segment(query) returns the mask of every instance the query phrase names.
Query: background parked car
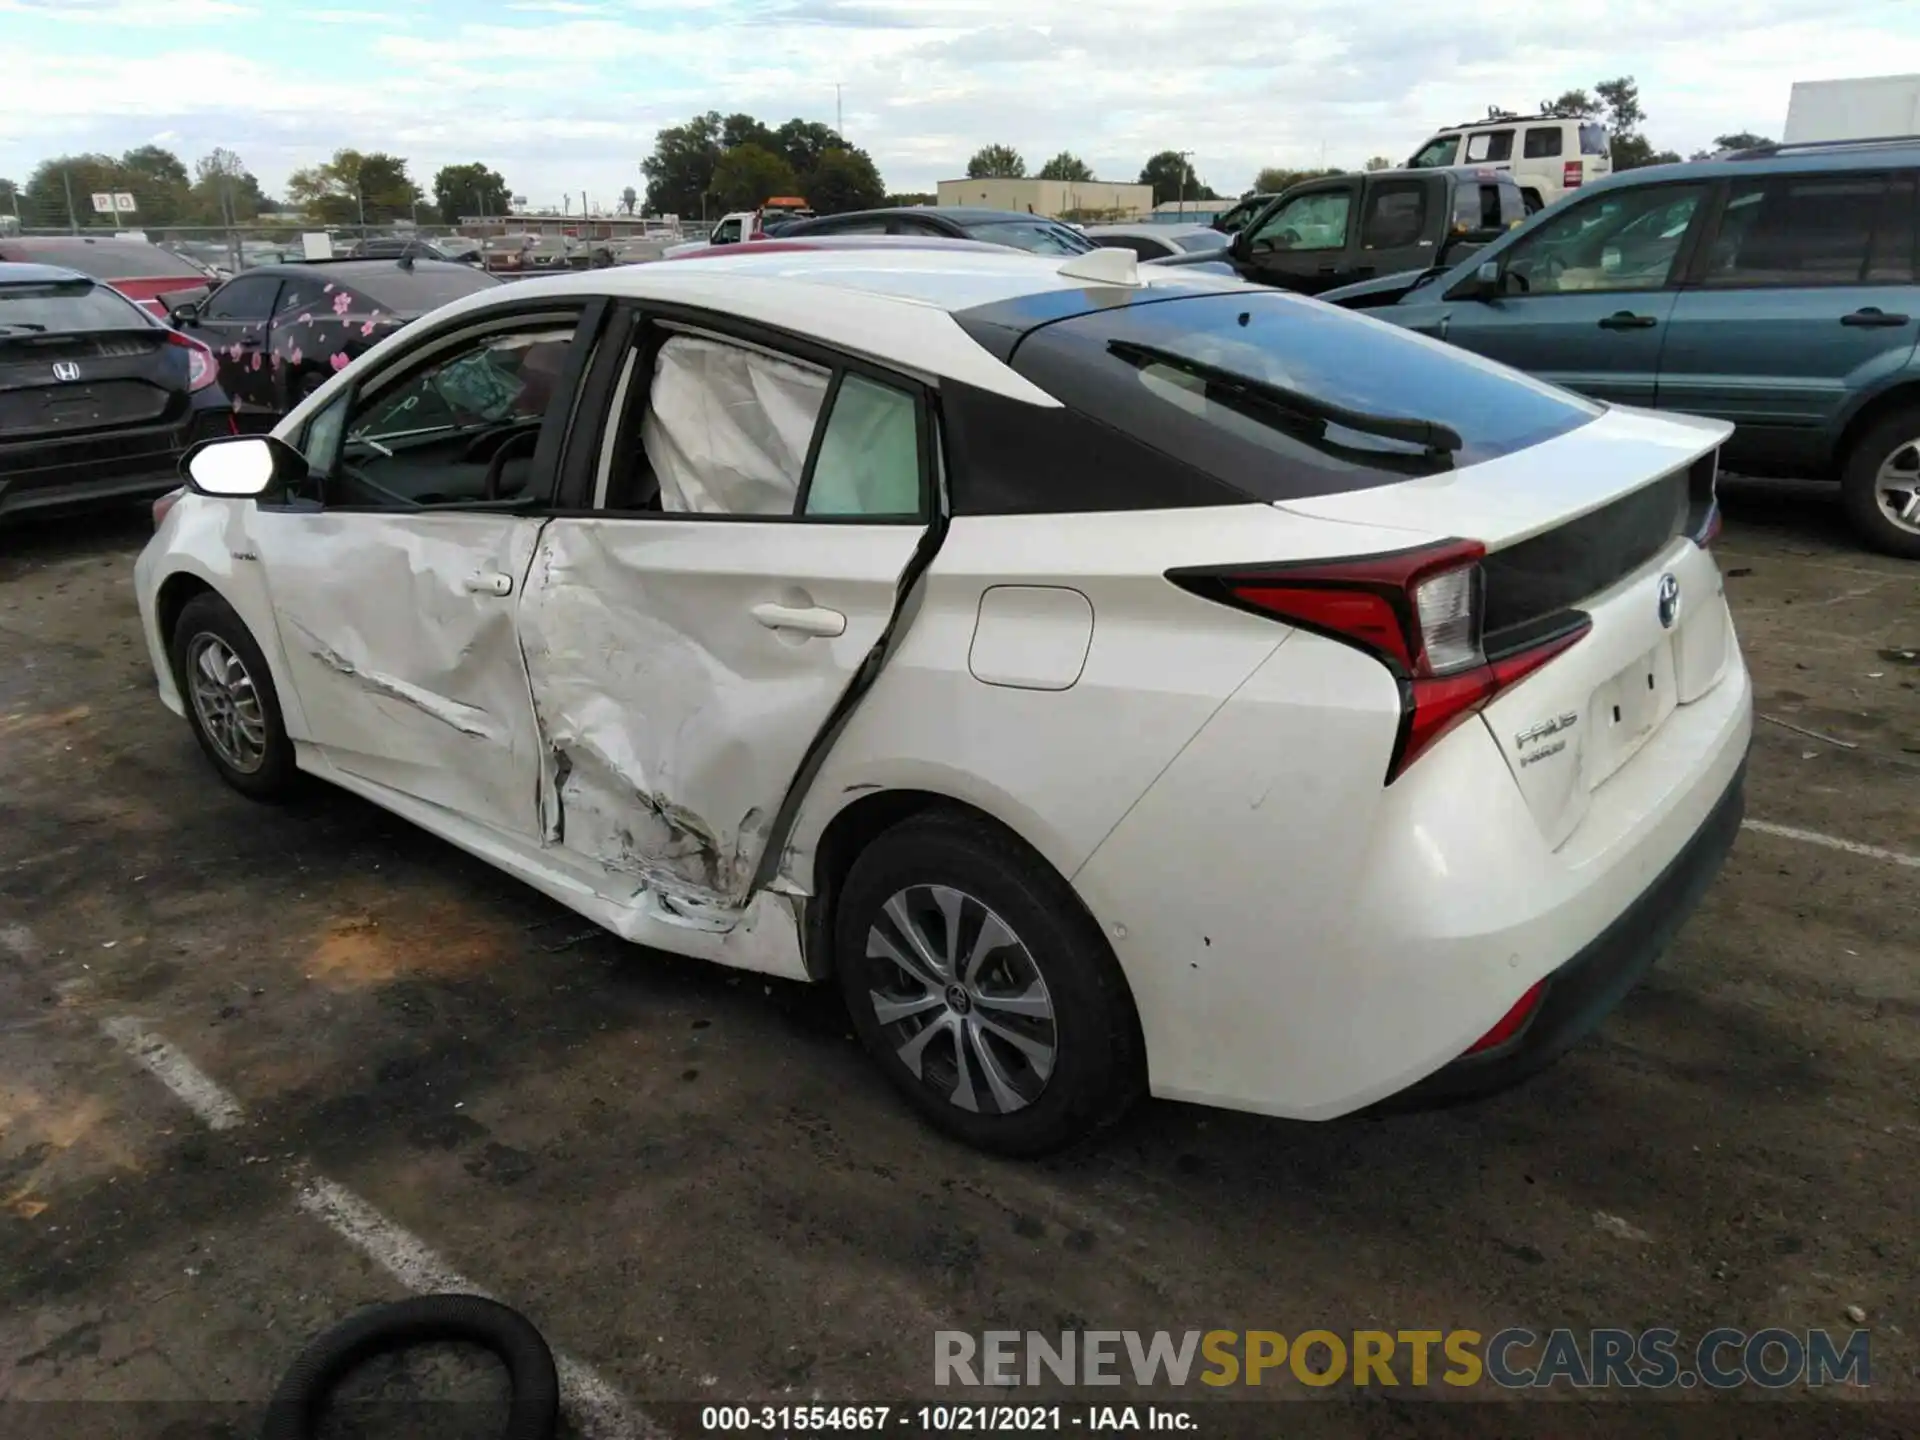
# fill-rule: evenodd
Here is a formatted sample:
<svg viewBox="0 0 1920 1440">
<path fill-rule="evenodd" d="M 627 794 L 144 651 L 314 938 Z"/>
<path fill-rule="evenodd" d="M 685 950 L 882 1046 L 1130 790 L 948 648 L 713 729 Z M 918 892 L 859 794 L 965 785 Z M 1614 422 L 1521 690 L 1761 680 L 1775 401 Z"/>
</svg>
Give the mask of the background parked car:
<svg viewBox="0 0 1920 1440">
<path fill-rule="evenodd" d="M 1118 247 L 1132 249 L 1142 260 L 1153 261 L 1191 253 L 1216 253 L 1227 248 L 1230 236 L 1211 226 L 1198 224 L 1155 224 L 1123 225 L 1089 225 L 1079 230 L 1098 247 Z"/>
<path fill-rule="evenodd" d="M 1466 169 L 1364 172 L 1312 180 L 1287 189 L 1233 237 L 1225 253 L 1207 252 L 1166 260 L 1167 265 L 1228 263 L 1244 278 L 1312 295 L 1360 280 L 1430 267 L 1485 243 L 1525 220 L 1525 204 L 1512 177 L 1501 170 Z"/>
<path fill-rule="evenodd" d="M 1521 189 L 1528 211 L 1533 213 L 1561 199 L 1568 192 L 1611 173 L 1610 137 L 1604 125 L 1590 117 L 1549 112 L 1533 116 L 1503 116 L 1441 129 L 1406 162 L 1409 169 L 1467 166 L 1492 166 L 1512 173 Z"/>
<path fill-rule="evenodd" d="M 162 321 L 174 305 L 203 297 L 212 286 L 202 267 L 146 241 L 80 236 L 37 237 L 0 237 L 0 261 L 43 264 L 64 267 L 109 284 Z"/>
<path fill-rule="evenodd" d="M 241 430 L 263 430 L 350 360 L 414 318 L 455 299 L 503 282 L 475 267 L 439 261 L 403 259 L 312 262 L 257 267 L 229 281 L 203 301 L 175 309 L 172 320 L 185 333 L 211 347 Z"/>
<path fill-rule="evenodd" d="M 1071 227 L 1047 217 L 1020 212 L 968 207 L 891 207 L 804 220 L 784 226 L 780 239 L 832 234 L 929 235 L 978 240 L 1004 247 L 1045 254 L 1080 254 L 1095 248 L 1091 242 Z"/>
<path fill-rule="evenodd" d="M 205 346 L 166 327 L 119 292 L 71 268 L 0 262 L 0 516 L 104 501 L 160 495 L 176 486 L 178 458 L 192 443 L 233 429 L 212 356 Z"/>
<path fill-rule="evenodd" d="M 1278 196 L 1278 192 L 1260 192 L 1247 195 L 1227 210 L 1215 218 L 1211 227 L 1230 236 L 1236 234 L 1263 211 Z"/>
<path fill-rule="evenodd" d="M 1444 273 L 1427 278 L 1372 314 L 1495 358 L 1600 399 L 1707 415 L 1738 426 L 1724 453 L 1728 468 L 1748 473 L 1814 476 L 1840 481 L 1847 514 L 1865 540 L 1886 552 L 1920 559 L 1920 280 L 1915 261 L 1920 140 L 1889 143 L 1763 148 L 1716 161 L 1639 169 L 1601 181 Z M 1367 304 L 1364 286 L 1325 295 L 1343 305 Z"/>
</svg>

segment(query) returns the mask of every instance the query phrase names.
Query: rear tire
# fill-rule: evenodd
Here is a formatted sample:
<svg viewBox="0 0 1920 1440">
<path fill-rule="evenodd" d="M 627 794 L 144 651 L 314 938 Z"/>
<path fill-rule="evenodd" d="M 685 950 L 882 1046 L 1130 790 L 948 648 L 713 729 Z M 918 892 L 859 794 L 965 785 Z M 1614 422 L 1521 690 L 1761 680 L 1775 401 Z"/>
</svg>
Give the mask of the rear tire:
<svg viewBox="0 0 1920 1440">
<path fill-rule="evenodd" d="M 281 802 L 296 792 L 300 776 L 266 659 L 244 623 L 227 602 L 209 590 L 186 602 L 175 625 L 169 646 L 176 682 L 190 723 L 201 748 L 225 782 L 247 797 L 264 802 Z"/>
<path fill-rule="evenodd" d="M 1098 927 L 1067 883 L 1038 854 L 983 817 L 943 809 L 910 818 L 876 838 L 851 867 L 834 918 L 836 972 L 857 1033 L 890 1082 L 935 1126 L 977 1148 L 1007 1155 L 1036 1156 L 1068 1146 L 1118 1119 L 1144 1090 L 1144 1066 L 1137 1016 L 1123 976 Z"/>
<path fill-rule="evenodd" d="M 1842 463 L 1842 503 L 1853 529 L 1869 546 L 1884 553 L 1907 559 L 1920 559 L 1920 406 L 1909 406 L 1888 415 L 1857 439 Z"/>
</svg>

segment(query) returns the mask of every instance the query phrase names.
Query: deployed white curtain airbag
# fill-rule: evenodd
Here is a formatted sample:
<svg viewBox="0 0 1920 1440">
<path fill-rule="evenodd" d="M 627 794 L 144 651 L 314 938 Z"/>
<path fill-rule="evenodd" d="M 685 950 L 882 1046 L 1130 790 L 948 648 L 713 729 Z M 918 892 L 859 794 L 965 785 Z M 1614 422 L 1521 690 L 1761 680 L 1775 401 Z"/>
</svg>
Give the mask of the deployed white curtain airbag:
<svg viewBox="0 0 1920 1440">
<path fill-rule="evenodd" d="M 642 445 L 659 481 L 663 512 L 792 515 L 810 442 L 828 385 L 828 372 L 741 347 L 696 336 L 674 335 L 659 349 L 642 437 Z"/>
</svg>

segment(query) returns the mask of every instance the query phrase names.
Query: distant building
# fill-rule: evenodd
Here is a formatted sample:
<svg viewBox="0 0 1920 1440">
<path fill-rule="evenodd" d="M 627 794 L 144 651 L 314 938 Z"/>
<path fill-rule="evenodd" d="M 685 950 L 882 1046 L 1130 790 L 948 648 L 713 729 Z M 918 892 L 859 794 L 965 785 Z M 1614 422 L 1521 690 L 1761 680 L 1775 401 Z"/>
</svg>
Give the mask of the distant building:
<svg viewBox="0 0 1920 1440">
<path fill-rule="evenodd" d="M 1210 224 L 1238 202 L 1232 198 L 1209 200 L 1166 201 L 1154 206 L 1150 218 L 1153 223 Z"/>
<path fill-rule="evenodd" d="M 969 206 L 1024 212 L 1058 219 L 1135 220 L 1146 218 L 1153 209 L 1152 186 L 1139 184 L 988 178 L 943 180 L 937 185 L 937 202 L 940 207 Z"/>
</svg>

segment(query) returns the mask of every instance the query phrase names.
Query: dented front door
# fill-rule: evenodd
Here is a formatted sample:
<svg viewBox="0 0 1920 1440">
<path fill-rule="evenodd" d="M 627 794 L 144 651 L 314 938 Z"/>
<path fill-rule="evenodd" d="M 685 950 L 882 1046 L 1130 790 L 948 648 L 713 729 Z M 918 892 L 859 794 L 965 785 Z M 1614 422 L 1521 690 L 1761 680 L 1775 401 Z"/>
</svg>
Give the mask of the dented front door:
<svg viewBox="0 0 1920 1440">
<path fill-rule="evenodd" d="M 514 613 L 542 520 L 495 513 L 292 512 L 260 509 L 251 518 L 252 536 L 269 585 L 288 671 L 309 725 L 309 740 L 341 771 L 530 840 L 537 833 L 538 750 Z"/>
</svg>

